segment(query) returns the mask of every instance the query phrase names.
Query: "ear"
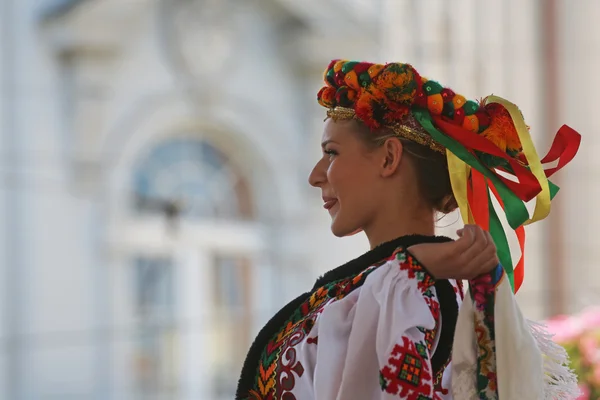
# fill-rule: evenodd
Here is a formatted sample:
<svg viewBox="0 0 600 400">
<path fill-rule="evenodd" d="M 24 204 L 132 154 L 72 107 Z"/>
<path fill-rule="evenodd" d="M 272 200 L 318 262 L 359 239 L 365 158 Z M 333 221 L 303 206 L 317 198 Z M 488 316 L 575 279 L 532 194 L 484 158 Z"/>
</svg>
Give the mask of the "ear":
<svg viewBox="0 0 600 400">
<path fill-rule="evenodd" d="M 392 175 L 396 172 L 399 167 L 403 154 L 403 144 L 399 139 L 394 137 L 395 138 L 388 138 L 385 142 L 381 147 L 383 159 L 381 161 L 381 177 L 388 177 Z"/>
</svg>

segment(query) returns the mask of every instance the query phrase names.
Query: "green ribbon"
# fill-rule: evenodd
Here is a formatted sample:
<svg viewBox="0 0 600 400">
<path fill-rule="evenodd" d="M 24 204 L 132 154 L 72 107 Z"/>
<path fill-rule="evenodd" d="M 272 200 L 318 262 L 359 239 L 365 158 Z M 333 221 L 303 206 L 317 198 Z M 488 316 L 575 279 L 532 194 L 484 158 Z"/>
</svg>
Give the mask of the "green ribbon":
<svg viewBox="0 0 600 400">
<path fill-rule="evenodd" d="M 436 141 L 454 154 L 464 162 L 481 173 L 492 182 L 503 202 L 507 220 L 512 229 L 516 229 L 529 219 L 529 214 L 523 201 L 512 192 L 498 177 L 494 172 L 483 163 L 461 143 L 439 131 L 434 125 L 429 112 L 421 109 L 413 109 L 412 114 L 419 123 L 432 137 Z M 549 181 L 551 198 L 555 196 L 558 191 L 558 187 Z"/>
<path fill-rule="evenodd" d="M 419 123 L 431 136 L 437 142 L 453 153 L 464 162 L 484 175 L 494 186 L 502 201 L 507 220 L 512 229 L 516 229 L 529 219 L 529 214 L 523 201 L 502 182 L 495 173 L 461 143 L 439 131 L 434 125 L 432 118 L 428 111 L 420 109 L 413 109 L 412 114 Z M 514 292 L 514 276 L 512 259 L 509 244 L 501 222 L 493 206 L 491 196 L 488 189 L 489 225 L 489 230 L 497 249 L 498 257 L 505 271 Z M 549 186 L 551 199 L 556 195 L 559 189 L 556 185 L 549 181 Z"/>
<path fill-rule="evenodd" d="M 496 246 L 499 260 L 505 271 L 511 285 L 512 289 L 514 293 L 514 275 L 513 264 L 509 244 L 504 230 L 500 220 L 494 208 L 489 190 L 487 193 L 488 197 L 489 217 L 489 231 Z"/>
</svg>

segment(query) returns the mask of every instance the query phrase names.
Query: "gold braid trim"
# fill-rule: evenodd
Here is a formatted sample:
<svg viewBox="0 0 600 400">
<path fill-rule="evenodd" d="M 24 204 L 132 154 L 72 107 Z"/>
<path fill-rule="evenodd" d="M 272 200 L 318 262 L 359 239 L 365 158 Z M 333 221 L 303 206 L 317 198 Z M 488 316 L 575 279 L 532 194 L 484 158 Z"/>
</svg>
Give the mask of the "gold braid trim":
<svg viewBox="0 0 600 400">
<path fill-rule="evenodd" d="M 423 131 L 415 120 L 410 118 L 402 123 L 398 123 L 393 125 L 386 125 L 387 128 L 391 129 L 393 133 L 400 137 L 420 144 L 440 153 L 445 154 L 445 148 L 441 145 L 433 140 L 430 135 Z M 342 120 L 359 119 L 356 115 L 355 110 L 350 108 L 338 107 L 327 109 L 327 116 L 335 121 Z"/>
</svg>

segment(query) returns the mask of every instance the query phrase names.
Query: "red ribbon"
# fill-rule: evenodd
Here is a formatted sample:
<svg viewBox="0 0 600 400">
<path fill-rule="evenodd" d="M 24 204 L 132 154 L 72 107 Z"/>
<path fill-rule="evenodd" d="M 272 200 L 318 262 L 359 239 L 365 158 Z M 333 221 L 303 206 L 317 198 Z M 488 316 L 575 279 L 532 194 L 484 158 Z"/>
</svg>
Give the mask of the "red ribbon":
<svg viewBox="0 0 600 400">
<path fill-rule="evenodd" d="M 581 140 L 581 137 L 579 133 L 566 125 L 563 125 L 556 134 L 551 147 L 548 153 L 541 161 L 542 164 L 559 160 L 557 167 L 545 170 L 546 177 L 549 177 L 569 163 L 575 156 L 579 148 Z"/>
<path fill-rule="evenodd" d="M 437 126 L 446 134 L 460 143 L 471 152 L 475 150 L 489 154 L 504 159 L 509 163 L 513 170 L 519 182 L 515 182 L 500 175 L 495 171 L 491 169 L 502 182 L 518 197 L 522 200 L 527 202 L 534 198 L 541 190 L 541 186 L 531 171 L 529 170 L 515 159 L 504 152 L 489 140 L 480 135 L 448 122 L 437 116 L 433 118 Z"/>
<path fill-rule="evenodd" d="M 489 230 L 489 222 L 488 193 L 488 182 L 484 175 L 475 169 L 471 169 L 471 178 L 468 187 L 468 200 L 475 223 L 477 224 L 487 231 Z"/>
<path fill-rule="evenodd" d="M 530 201 L 540 193 L 541 189 L 539 182 L 531 171 L 514 158 L 510 156 L 484 137 L 452 123 L 445 121 L 441 116 L 433 116 L 434 123 L 447 135 L 460 143 L 472 153 L 476 150 L 485 153 L 498 157 L 507 161 L 510 165 L 518 182 L 505 178 L 492 169 L 490 169 L 517 197 L 526 202 Z M 549 177 L 570 162 L 577 153 L 580 143 L 581 137 L 576 131 L 564 124 L 554 138 L 552 146 L 548 153 L 540 162 L 545 163 L 559 160 L 557 167 L 545 170 L 545 175 Z"/>
</svg>

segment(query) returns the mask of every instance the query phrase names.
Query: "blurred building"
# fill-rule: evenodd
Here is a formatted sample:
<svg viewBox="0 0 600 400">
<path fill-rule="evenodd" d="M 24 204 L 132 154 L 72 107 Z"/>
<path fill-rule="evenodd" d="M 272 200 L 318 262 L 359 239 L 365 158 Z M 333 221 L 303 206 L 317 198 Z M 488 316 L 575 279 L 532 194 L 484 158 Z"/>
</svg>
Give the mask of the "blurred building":
<svg viewBox="0 0 600 400">
<path fill-rule="evenodd" d="M 527 228 L 526 268 L 524 284 L 517 296 L 524 312 L 528 317 L 537 319 L 560 313 L 574 312 L 586 306 L 599 303 L 598 245 L 594 232 L 599 216 L 595 206 L 598 183 L 598 157 L 594 155 L 600 144 L 595 134 L 600 128 L 599 120 L 593 117 L 596 104 L 595 93 L 600 87 L 600 77 L 596 72 L 600 66 L 600 37 L 593 22 L 600 14 L 600 2 L 586 0 L 575 3 L 563 0 L 507 0 L 492 2 L 469 0 L 446 2 L 442 0 L 414 1 L 387 0 L 385 4 L 383 25 L 387 31 L 382 39 L 388 58 L 410 61 L 424 74 L 455 88 L 468 98 L 479 98 L 493 94 L 509 99 L 520 107 L 531 130 L 531 134 L 541 156 L 545 155 L 557 130 L 564 122 L 583 134 L 581 149 L 575 161 L 550 179 L 563 188 L 553 202 L 553 210 L 548 219 Z M 518 244 L 514 239 L 515 257 L 519 256 Z M 442 231 L 452 234 L 455 224 Z"/>
<path fill-rule="evenodd" d="M 0 395 L 3 399 L 232 399 L 242 362 L 253 335 L 280 306 L 310 286 L 321 273 L 364 249 L 351 247 L 363 238 L 338 242 L 331 237 L 319 193 L 307 185 L 308 172 L 320 155 L 322 111 L 314 99 L 330 57 L 341 51 L 355 58 L 373 58 L 378 52 L 377 4 L 280 0 L 150 1 L 64 0 L 40 1 L 6 0 L 2 4 L 2 70 L 2 199 L 2 343 Z"/>
<path fill-rule="evenodd" d="M 587 134 L 579 160 L 562 173 L 559 183 L 564 189 L 551 220 L 530 230 L 526 283 L 520 300 L 529 316 L 539 318 L 549 313 L 542 287 L 547 278 L 548 255 L 560 258 L 565 308 L 572 311 L 596 299 L 592 207 L 594 170 L 592 133 L 599 127 L 591 117 L 595 90 L 600 88 L 598 76 L 600 36 L 591 34 L 593 15 L 600 15 L 600 6 L 592 0 L 579 2 L 577 9 L 557 0 L 553 24 L 559 71 L 548 71 L 542 46 L 547 35 L 540 19 L 541 1 L 482 3 L 471 0 L 449 3 L 441 1 L 289 0 L 3 0 L 0 4 L 0 221 L 0 284 L 2 296 L 0 311 L 0 399 L 37 399 L 231 399 L 243 358 L 254 334 L 281 305 L 308 288 L 319 274 L 368 249 L 363 236 L 334 240 L 318 192 L 307 184 L 308 173 L 320 154 L 320 139 L 324 112 L 314 101 L 323 70 L 331 58 L 410 61 L 421 71 L 473 98 L 494 92 L 514 101 L 521 106 L 540 143 L 564 121 Z M 439 221 L 442 233 L 459 228 L 456 214 Z M 551 97 L 559 106 L 549 123 L 544 99 Z M 553 76 L 560 81 L 552 93 L 546 86 Z M 583 283 L 574 276 L 590 277 Z"/>
</svg>

